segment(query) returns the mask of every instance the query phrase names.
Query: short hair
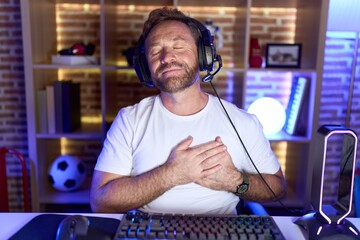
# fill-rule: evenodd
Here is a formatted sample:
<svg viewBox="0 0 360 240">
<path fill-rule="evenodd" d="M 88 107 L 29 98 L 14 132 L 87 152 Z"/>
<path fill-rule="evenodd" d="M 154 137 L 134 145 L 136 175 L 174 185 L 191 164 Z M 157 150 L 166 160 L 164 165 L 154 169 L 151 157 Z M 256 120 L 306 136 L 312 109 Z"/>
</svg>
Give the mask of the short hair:
<svg viewBox="0 0 360 240">
<path fill-rule="evenodd" d="M 199 29 L 193 24 L 191 24 L 191 18 L 179 10 L 166 7 L 162 7 L 164 8 L 160 8 L 152 10 L 149 15 L 147 20 L 145 22 L 143 28 L 142 36 L 144 40 L 145 40 L 152 29 L 157 25 L 162 22 L 166 21 L 170 21 L 170 20 L 182 22 L 188 26 L 194 39 L 195 39 L 195 42 L 198 42 L 200 36 Z"/>
</svg>

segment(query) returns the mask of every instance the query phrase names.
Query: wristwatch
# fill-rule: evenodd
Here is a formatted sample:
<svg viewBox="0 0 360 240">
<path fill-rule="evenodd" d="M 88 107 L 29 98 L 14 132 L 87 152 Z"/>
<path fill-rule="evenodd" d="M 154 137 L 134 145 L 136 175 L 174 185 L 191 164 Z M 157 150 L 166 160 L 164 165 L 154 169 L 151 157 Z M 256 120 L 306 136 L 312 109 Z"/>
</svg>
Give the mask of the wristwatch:
<svg viewBox="0 0 360 240">
<path fill-rule="evenodd" d="M 236 195 L 240 197 L 245 193 L 248 191 L 249 185 L 249 180 L 247 174 L 243 173 L 242 172 L 243 178 L 243 182 L 239 185 L 237 187 L 235 194 Z"/>
</svg>

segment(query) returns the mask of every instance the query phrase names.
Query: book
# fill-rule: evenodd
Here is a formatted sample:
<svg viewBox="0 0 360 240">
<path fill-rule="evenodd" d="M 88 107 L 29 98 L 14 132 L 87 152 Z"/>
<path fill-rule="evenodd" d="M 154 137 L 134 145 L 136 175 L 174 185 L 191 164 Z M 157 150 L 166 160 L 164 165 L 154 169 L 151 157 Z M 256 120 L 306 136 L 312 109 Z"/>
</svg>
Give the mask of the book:
<svg viewBox="0 0 360 240">
<path fill-rule="evenodd" d="M 75 83 L 69 82 L 70 83 L 64 85 L 63 90 L 63 124 L 63 132 L 65 133 L 69 133 L 74 131 L 80 128 L 81 124 L 80 98 L 80 85 L 79 83 Z"/>
<path fill-rule="evenodd" d="M 53 55 L 52 58 L 52 63 L 55 64 L 74 65 L 94 64 L 98 64 L 98 61 L 96 57 L 86 55 L 82 56 L 69 56 L 57 55 Z"/>
<path fill-rule="evenodd" d="M 48 133 L 52 133 L 52 134 L 56 132 L 55 121 L 56 120 L 55 113 L 55 102 L 54 91 L 54 87 L 53 85 L 50 85 L 46 86 L 46 92 L 47 118 L 48 129 Z"/>
<path fill-rule="evenodd" d="M 55 81 L 54 84 L 55 108 L 55 128 L 57 133 L 70 133 L 78 129 L 81 125 L 80 92 L 80 83 L 75 83 L 71 81 L 65 80 L 67 81 Z"/>
<path fill-rule="evenodd" d="M 306 135 L 306 122 L 307 116 L 306 111 L 308 96 L 308 91 L 309 79 L 302 77 L 294 77 L 293 79 L 290 96 L 288 104 L 286 111 L 286 119 L 284 129 L 288 134 L 293 135 Z"/>
<path fill-rule="evenodd" d="M 37 100 L 37 120 L 38 118 L 37 125 L 37 131 L 40 133 L 47 133 L 48 131 L 48 126 L 47 107 L 47 100 L 46 89 L 42 89 L 37 91 L 36 102 Z"/>
<path fill-rule="evenodd" d="M 63 95 L 62 90 L 64 83 L 63 85 L 62 81 L 55 81 L 54 84 L 54 96 L 55 122 L 55 132 L 58 133 L 62 133 L 63 131 L 62 122 L 63 116 L 62 97 Z"/>
</svg>

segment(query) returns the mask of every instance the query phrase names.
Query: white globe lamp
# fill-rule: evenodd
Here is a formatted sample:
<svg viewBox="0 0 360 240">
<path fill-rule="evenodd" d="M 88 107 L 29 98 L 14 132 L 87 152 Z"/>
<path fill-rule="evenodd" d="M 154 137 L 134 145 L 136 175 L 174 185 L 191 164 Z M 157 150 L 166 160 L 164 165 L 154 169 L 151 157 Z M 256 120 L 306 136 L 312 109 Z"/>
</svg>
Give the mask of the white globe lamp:
<svg viewBox="0 0 360 240">
<path fill-rule="evenodd" d="M 248 109 L 248 112 L 256 115 L 263 127 L 264 134 L 268 137 L 268 136 L 273 135 L 281 131 L 285 123 L 286 119 L 286 112 L 284 106 L 277 100 L 273 98 L 267 97 L 263 97 L 258 99 L 251 103 Z"/>
</svg>

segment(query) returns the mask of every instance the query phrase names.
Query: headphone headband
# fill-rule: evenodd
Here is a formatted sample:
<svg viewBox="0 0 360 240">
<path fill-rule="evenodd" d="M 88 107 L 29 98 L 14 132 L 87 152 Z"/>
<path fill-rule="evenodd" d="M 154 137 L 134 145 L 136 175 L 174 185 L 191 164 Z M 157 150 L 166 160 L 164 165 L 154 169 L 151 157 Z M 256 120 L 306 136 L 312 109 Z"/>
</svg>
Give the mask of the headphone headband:
<svg viewBox="0 0 360 240">
<path fill-rule="evenodd" d="M 197 46 L 198 50 L 198 57 L 199 67 L 200 71 L 212 71 L 214 67 L 214 64 L 216 53 L 212 37 L 210 32 L 202 23 L 197 20 L 193 18 L 188 17 L 186 22 L 188 26 L 194 26 L 199 30 L 200 35 Z M 144 84 L 149 87 L 153 87 L 154 85 L 153 81 L 152 81 L 150 72 L 146 58 L 145 51 L 145 39 L 142 33 L 139 39 L 135 48 L 133 61 L 135 70 L 140 82 Z"/>
</svg>

